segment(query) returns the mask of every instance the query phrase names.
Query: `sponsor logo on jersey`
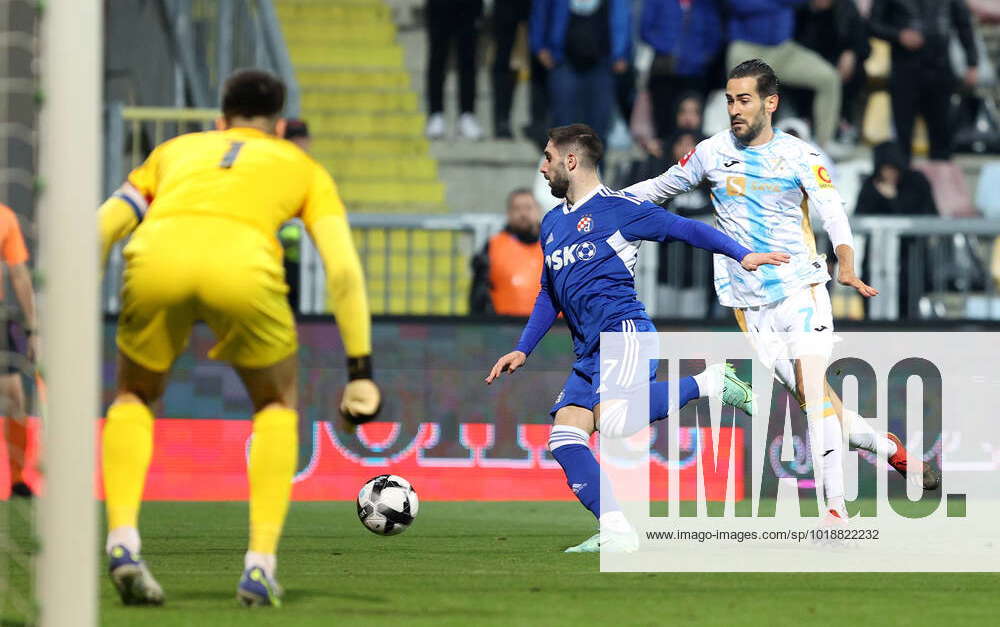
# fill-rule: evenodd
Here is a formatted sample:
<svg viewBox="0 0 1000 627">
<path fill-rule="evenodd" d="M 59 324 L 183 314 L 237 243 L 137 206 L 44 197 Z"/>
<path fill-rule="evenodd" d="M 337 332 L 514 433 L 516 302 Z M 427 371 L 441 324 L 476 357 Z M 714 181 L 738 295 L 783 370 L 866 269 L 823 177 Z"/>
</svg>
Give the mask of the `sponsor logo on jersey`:
<svg viewBox="0 0 1000 627">
<path fill-rule="evenodd" d="M 726 177 L 726 194 L 730 196 L 744 196 L 746 191 L 746 177 L 730 175 Z"/>
<path fill-rule="evenodd" d="M 833 189 L 834 187 L 832 180 L 826 167 L 819 165 L 813 165 L 812 169 L 816 178 L 817 183 L 821 189 Z"/>
<path fill-rule="evenodd" d="M 594 243 L 590 242 L 581 242 L 577 249 L 577 256 L 580 260 L 585 261 L 592 259 L 596 254 L 596 247 Z"/>
<path fill-rule="evenodd" d="M 562 389 L 555 400 L 555 404 L 558 404 L 562 402 L 565 397 L 565 389 Z"/>
<path fill-rule="evenodd" d="M 573 483 L 571 487 L 573 494 L 577 494 L 583 489 L 587 487 L 588 483 Z"/>
<path fill-rule="evenodd" d="M 593 220 L 592 216 L 588 214 L 582 217 L 578 222 L 576 226 L 577 230 L 582 233 L 586 233 L 591 231 L 593 226 Z"/>
<path fill-rule="evenodd" d="M 592 242 L 582 242 L 562 247 L 545 256 L 545 264 L 551 269 L 557 271 L 564 267 L 579 261 L 587 261 L 593 259 L 596 254 L 596 245 Z"/>
<path fill-rule="evenodd" d="M 785 168 L 785 158 L 780 156 L 775 157 L 764 157 L 761 159 L 764 168 L 769 174 L 776 175 L 784 174 Z"/>
<path fill-rule="evenodd" d="M 723 163 L 723 167 L 725 168 L 729 168 L 741 162 L 739 160 L 733 159 L 734 160 L 727 161 Z"/>
<path fill-rule="evenodd" d="M 685 155 L 680 159 L 679 164 L 682 167 L 686 166 L 687 163 L 694 154 L 696 149 L 692 149 Z"/>
<path fill-rule="evenodd" d="M 554 241 L 554 237 L 553 234 L 550 233 L 550 234 L 546 240 L 545 241 L 545 245 L 547 245 L 553 242 Z"/>
</svg>

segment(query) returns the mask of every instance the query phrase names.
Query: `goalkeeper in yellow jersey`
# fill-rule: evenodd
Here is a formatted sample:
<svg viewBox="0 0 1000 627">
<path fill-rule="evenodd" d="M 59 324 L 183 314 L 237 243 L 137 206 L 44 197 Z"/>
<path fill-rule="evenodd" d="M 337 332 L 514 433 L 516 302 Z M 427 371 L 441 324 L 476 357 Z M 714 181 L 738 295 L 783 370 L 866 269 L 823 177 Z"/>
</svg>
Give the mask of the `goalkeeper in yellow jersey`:
<svg viewBox="0 0 1000 627">
<path fill-rule="evenodd" d="M 153 443 L 153 415 L 148 406 L 161 397 L 172 362 L 185 347 L 194 321 L 205 321 L 219 340 L 208 356 L 231 363 L 244 382 L 254 407 L 253 434 L 249 455 L 250 541 L 236 596 L 247 605 L 280 605 L 281 590 L 275 579 L 276 550 L 287 511 L 298 451 L 297 376 L 297 341 L 293 315 L 286 298 L 281 247 L 275 235 L 282 222 L 299 215 L 314 239 L 325 265 L 330 300 L 348 357 L 349 380 L 341 403 L 342 418 L 357 425 L 374 418 L 380 406 L 380 393 L 372 378 L 369 312 L 361 266 L 351 236 L 344 206 L 328 173 L 294 144 L 280 138 L 286 87 L 277 77 L 259 70 L 240 70 L 226 80 L 217 131 L 186 134 L 160 145 L 99 210 L 103 262 L 113 244 L 129 234 L 117 337 L 119 351 L 117 394 L 107 413 L 102 458 L 108 526 L 107 550 L 111 577 L 125 604 L 161 604 L 165 595 L 139 554 L 138 514 Z"/>
</svg>

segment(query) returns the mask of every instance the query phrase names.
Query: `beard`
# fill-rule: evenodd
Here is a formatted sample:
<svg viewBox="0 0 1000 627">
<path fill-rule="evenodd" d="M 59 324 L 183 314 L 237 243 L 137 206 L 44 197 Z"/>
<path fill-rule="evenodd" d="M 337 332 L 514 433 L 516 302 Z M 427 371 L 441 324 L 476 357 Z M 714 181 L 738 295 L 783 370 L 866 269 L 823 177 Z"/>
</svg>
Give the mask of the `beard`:
<svg viewBox="0 0 1000 627">
<path fill-rule="evenodd" d="M 569 177 L 561 177 L 552 172 L 548 181 L 552 195 L 557 198 L 565 198 L 569 187 Z"/>
<path fill-rule="evenodd" d="M 754 141 L 764 129 L 765 119 L 763 108 L 762 108 L 756 120 L 753 124 L 748 123 L 747 120 L 741 118 L 744 130 L 741 133 L 731 126 L 732 134 L 743 143 L 748 144 Z"/>
</svg>

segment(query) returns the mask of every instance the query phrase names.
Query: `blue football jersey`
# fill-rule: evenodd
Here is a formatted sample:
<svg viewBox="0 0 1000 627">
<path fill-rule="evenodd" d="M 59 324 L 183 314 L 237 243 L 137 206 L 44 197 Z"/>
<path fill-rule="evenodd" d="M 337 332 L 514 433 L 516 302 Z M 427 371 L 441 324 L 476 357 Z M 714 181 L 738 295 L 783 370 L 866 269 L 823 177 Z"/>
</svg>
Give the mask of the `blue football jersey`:
<svg viewBox="0 0 1000 627">
<path fill-rule="evenodd" d="M 556 309 L 563 312 L 572 334 L 576 356 L 581 357 L 597 351 L 601 331 L 614 330 L 616 323 L 628 319 L 650 320 L 644 306 L 639 300 L 635 288 L 634 273 L 641 241 L 669 241 L 676 222 L 687 222 L 650 202 L 601 186 L 572 206 L 565 202 L 548 212 L 542 220 L 540 236 L 545 258 L 540 287 L 547 291 Z"/>
</svg>

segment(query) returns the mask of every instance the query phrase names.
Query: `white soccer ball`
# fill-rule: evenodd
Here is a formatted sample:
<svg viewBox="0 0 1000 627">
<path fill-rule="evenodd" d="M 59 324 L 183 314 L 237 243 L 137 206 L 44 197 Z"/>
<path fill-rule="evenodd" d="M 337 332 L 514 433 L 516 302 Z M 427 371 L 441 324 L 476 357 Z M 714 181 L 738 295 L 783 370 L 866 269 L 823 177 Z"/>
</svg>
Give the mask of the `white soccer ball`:
<svg viewBox="0 0 1000 627">
<path fill-rule="evenodd" d="M 395 535 L 403 532 L 411 525 L 418 512 L 419 500 L 415 491 L 407 480 L 399 476 L 386 474 L 372 478 L 361 489 L 357 499 L 357 510 L 359 519 L 368 530 L 379 535 Z"/>
</svg>

